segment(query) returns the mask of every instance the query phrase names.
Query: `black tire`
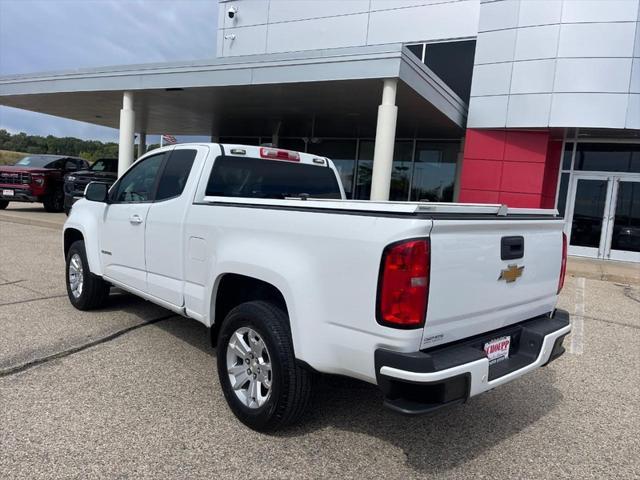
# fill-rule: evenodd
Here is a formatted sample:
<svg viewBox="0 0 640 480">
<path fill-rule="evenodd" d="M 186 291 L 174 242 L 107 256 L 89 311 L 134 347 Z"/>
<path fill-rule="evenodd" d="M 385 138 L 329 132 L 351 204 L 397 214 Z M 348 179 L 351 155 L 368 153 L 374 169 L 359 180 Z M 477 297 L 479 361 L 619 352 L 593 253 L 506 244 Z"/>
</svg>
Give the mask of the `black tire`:
<svg viewBox="0 0 640 480">
<path fill-rule="evenodd" d="M 243 423 L 255 431 L 270 432 L 275 431 L 297 422 L 303 415 L 311 399 L 312 379 L 313 373 L 299 365 L 295 358 L 288 318 L 285 312 L 274 304 L 263 301 L 251 301 L 235 307 L 224 320 L 219 333 L 217 345 L 217 359 L 218 375 L 226 401 L 237 418 Z M 234 390 L 229 377 L 227 362 L 227 348 L 233 334 L 242 328 L 250 328 L 259 335 L 268 351 L 271 365 L 271 390 L 263 406 L 250 408 L 239 399 Z"/>
<path fill-rule="evenodd" d="M 90 272 L 89 265 L 86 256 L 85 246 L 83 240 L 78 240 L 73 243 L 69 249 L 66 260 L 65 279 L 66 286 L 69 299 L 73 306 L 80 310 L 89 310 L 99 308 L 103 306 L 109 294 L 110 289 L 110 285 L 100 277 Z M 72 260 L 76 255 L 79 257 L 82 268 L 82 276 L 83 284 L 79 295 L 77 297 L 72 289 L 69 272 L 71 267 Z"/>
<path fill-rule="evenodd" d="M 5 200 L 0 200 L 0 210 L 2 210 L 6 209 L 9 204 L 9 201 Z"/>
<path fill-rule="evenodd" d="M 62 212 L 64 208 L 64 192 L 60 189 L 56 189 L 52 194 L 46 195 L 43 199 L 43 203 L 45 211 L 50 212 Z"/>
</svg>

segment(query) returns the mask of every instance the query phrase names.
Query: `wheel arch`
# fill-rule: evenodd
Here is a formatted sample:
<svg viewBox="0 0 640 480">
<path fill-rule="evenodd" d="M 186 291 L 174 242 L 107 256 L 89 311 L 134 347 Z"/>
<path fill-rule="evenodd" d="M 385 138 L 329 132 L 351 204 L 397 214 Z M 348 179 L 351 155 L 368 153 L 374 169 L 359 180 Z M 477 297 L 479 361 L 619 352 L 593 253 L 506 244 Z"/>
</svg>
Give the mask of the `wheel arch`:
<svg viewBox="0 0 640 480">
<path fill-rule="evenodd" d="M 84 237 L 83 233 L 79 230 L 73 227 L 65 229 L 63 236 L 63 247 L 64 257 L 66 258 L 69 250 L 72 244 L 77 241 L 84 241 Z"/>
<path fill-rule="evenodd" d="M 91 272 L 96 275 L 102 276 L 102 272 L 101 263 L 99 255 L 99 243 L 95 229 L 95 220 L 88 218 L 84 225 L 76 221 L 70 221 L 68 219 L 63 232 L 63 252 L 65 260 L 69 249 L 74 242 L 80 240 L 84 241 L 85 247 L 85 251 Z"/>
<path fill-rule="evenodd" d="M 220 325 L 229 312 L 238 305 L 250 301 L 260 300 L 272 303 L 283 309 L 290 321 L 289 309 L 283 293 L 278 287 L 267 281 L 255 277 L 237 273 L 227 272 L 219 275 L 216 279 L 211 297 L 210 311 L 211 339 L 212 345 L 215 346 Z"/>
</svg>

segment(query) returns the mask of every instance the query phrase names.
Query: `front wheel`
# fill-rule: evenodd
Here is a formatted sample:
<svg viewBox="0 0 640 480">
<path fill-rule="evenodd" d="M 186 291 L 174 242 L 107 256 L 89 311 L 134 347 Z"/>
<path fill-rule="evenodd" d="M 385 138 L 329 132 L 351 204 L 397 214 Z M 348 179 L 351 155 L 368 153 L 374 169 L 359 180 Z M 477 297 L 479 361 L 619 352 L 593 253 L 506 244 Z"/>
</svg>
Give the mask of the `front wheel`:
<svg viewBox="0 0 640 480">
<path fill-rule="evenodd" d="M 217 363 L 219 379 L 226 399 L 232 411 L 241 422 L 257 431 L 274 431 L 296 422 L 302 417 L 309 402 L 311 391 L 312 373 L 296 363 L 287 314 L 276 305 L 263 301 L 251 301 L 237 306 L 225 318 L 218 337 L 217 350 Z"/>
<path fill-rule="evenodd" d="M 99 308 L 104 304 L 109 294 L 110 289 L 110 285 L 101 278 L 90 272 L 86 254 L 84 243 L 81 239 L 71 245 L 67 254 L 66 263 L 66 284 L 68 296 L 70 301 L 74 307 L 80 310 L 87 310 Z"/>
</svg>

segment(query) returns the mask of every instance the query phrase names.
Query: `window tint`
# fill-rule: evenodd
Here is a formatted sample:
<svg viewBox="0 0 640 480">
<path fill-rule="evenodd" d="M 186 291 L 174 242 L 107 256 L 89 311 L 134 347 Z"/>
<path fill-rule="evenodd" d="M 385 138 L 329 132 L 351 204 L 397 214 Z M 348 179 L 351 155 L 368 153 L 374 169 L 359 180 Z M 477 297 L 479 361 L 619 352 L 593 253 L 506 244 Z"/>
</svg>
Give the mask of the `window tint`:
<svg viewBox="0 0 640 480">
<path fill-rule="evenodd" d="M 197 152 L 196 150 L 176 149 L 171 154 L 161 175 L 155 200 L 160 200 L 180 196 L 183 191 L 193 164 Z"/>
<path fill-rule="evenodd" d="M 146 158 L 138 163 L 121 179 L 113 196 L 111 201 L 118 202 L 128 202 L 135 203 L 148 202 L 152 200 L 155 185 L 158 172 L 166 153 L 162 153 Z"/>
<path fill-rule="evenodd" d="M 274 198 L 281 199 L 302 194 L 307 194 L 311 197 L 337 199 L 341 198 L 337 179 L 332 169 L 325 167 L 290 162 L 251 158 L 229 157 L 219 157 L 215 161 L 206 190 L 206 195 L 213 196 L 245 197 L 256 198 Z"/>
</svg>

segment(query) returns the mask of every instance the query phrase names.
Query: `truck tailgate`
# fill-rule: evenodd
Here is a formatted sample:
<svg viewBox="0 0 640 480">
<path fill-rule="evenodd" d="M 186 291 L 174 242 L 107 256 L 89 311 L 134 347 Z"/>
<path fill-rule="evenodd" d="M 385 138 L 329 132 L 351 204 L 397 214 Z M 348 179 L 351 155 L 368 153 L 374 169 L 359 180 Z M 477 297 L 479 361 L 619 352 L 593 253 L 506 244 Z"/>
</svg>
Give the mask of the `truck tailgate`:
<svg viewBox="0 0 640 480">
<path fill-rule="evenodd" d="M 556 303 L 562 255 L 562 234 L 563 220 L 552 217 L 548 219 L 507 218 L 497 219 L 467 220 L 434 220 L 431 236 L 431 263 L 428 307 L 421 345 L 422 349 L 428 348 L 493 330 L 552 311 Z M 523 241 L 523 252 L 520 258 L 502 259 L 509 256 L 511 242 L 517 244 Z M 519 256 L 516 247 L 511 256 Z"/>
</svg>

